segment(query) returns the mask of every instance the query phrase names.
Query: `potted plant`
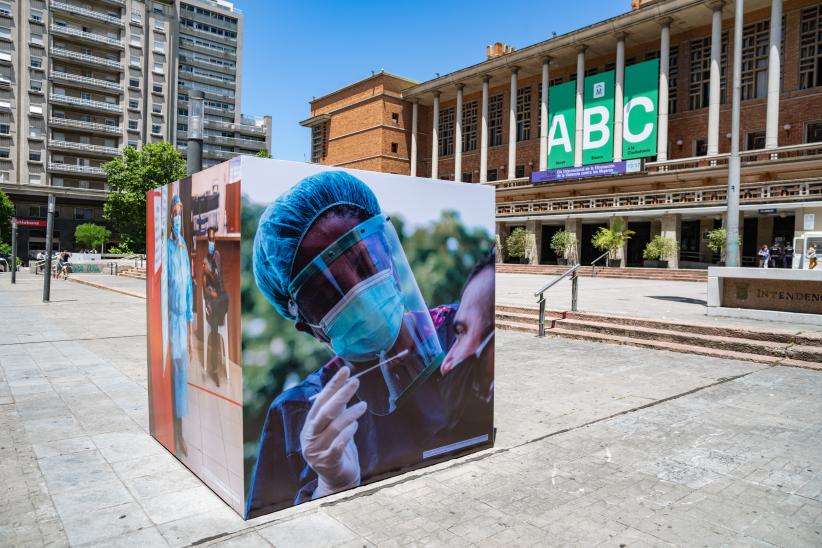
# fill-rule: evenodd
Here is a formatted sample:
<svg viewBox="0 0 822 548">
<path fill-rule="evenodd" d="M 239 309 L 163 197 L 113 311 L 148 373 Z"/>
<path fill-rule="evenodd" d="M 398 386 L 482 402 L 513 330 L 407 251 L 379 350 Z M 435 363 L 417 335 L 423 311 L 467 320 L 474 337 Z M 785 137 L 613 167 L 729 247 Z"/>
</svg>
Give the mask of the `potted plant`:
<svg viewBox="0 0 822 548">
<path fill-rule="evenodd" d="M 509 234 L 506 240 L 507 257 L 514 259 L 521 264 L 527 263 L 528 239 L 528 235 L 525 229 L 521 227 L 517 227 Z"/>
<path fill-rule="evenodd" d="M 677 243 L 674 239 L 657 235 L 647 244 L 643 252 L 643 266 L 651 268 L 668 268 L 668 260 L 677 252 Z"/>
<path fill-rule="evenodd" d="M 619 217 L 615 217 L 611 220 L 610 227 L 600 227 L 594 235 L 592 239 L 592 245 L 599 250 L 608 252 L 608 266 L 613 267 L 619 267 L 621 262 L 617 257 L 618 251 L 622 248 L 625 243 L 636 232 L 631 230 L 627 229 L 627 224 L 623 218 Z"/>
<path fill-rule="evenodd" d="M 709 231 L 707 245 L 712 252 L 720 254 L 720 259 L 719 266 L 725 266 L 725 251 L 727 240 L 727 230 L 724 228 L 717 228 Z M 738 238 L 737 240 L 739 248 L 741 248 L 741 238 Z"/>
<path fill-rule="evenodd" d="M 550 246 L 557 256 L 557 264 L 562 265 L 572 264 L 575 262 L 576 242 L 576 235 L 565 230 L 560 230 L 553 235 L 551 239 Z"/>
</svg>

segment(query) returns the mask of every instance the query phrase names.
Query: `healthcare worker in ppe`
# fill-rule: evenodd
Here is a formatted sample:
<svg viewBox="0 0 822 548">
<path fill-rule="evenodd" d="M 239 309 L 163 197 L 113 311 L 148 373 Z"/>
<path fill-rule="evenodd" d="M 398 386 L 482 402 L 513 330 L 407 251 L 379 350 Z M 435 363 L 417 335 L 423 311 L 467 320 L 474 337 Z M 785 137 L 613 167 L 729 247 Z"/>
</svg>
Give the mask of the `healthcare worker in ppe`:
<svg viewBox="0 0 822 548">
<path fill-rule="evenodd" d="M 193 315 L 193 297 L 191 265 L 188 250 L 184 239 L 182 225 L 183 207 L 179 196 L 175 194 L 172 198 L 171 209 L 171 234 L 168 241 L 168 255 L 167 259 L 168 281 L 169 340 L 172 371 L 174 410 L 174 427 L 175 447 L 178 452 L 187 455 L 187 446 L 182 433 L 182 418 L 188 414 L 188 388 L 187 384 L 189 361 L 189 355 L 192 351 Z"/>
<path fill-rule="evenodd" d="M 272 401 L 261 435 L 256 463 L 246 502 L 247 518 L 359 485 L 363 478 L 375 479 L 423 461 L 425 452 L 442 446 L 461 434 L 449 426 L 448 404 L 442 396 L 440 367 L 456 335 L 452 325 L 456 307 L 450 304 L 430 310 L 423 300 L 391 221 L 383 214 L 375 195 L 363 182 L 348 173 L 330 171 L 307 177 L 269 206 L 261 216 L 253 248 L 253 263 L 256 285 L 281 315 L 293 321 L 295 328 L 327 344 L 336 357 Z"/>
</svg>

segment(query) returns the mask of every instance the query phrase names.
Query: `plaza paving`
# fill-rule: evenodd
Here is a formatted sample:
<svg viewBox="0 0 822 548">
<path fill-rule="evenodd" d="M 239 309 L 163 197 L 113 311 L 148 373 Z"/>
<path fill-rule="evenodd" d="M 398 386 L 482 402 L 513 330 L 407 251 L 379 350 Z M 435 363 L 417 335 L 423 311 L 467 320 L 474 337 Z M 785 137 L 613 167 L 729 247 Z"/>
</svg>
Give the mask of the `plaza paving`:
<svg viewBox="0 0 822 548">
<path fill-rule="evenodd" d="M 497 444 L 494 449 L 251 521 L 244 522 L 147 434 L 144 300 L 70 282 L 54 281 L 51 304 L 41 304 L 41 280 L 24 273 L 13 287 L 7 274 L 0 275 L 0 536 L 0 545 L 158 545 L 315 546 L 474 545 L 491 546 L 568 545 L 641 546 L 664 545 L 766 545 L 817 546 L 822 544 L 822 373 L 618 346 L 504 333 L 498 335 L 496 399 Z"/>
</svg>

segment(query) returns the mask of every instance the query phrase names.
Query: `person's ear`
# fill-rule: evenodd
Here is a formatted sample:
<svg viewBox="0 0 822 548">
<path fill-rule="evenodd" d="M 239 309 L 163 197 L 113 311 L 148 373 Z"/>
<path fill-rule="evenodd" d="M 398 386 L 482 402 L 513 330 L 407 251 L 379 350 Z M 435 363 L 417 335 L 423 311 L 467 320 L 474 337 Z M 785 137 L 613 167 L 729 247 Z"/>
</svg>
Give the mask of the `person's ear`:
<svg viewBox="0 0 822 548">
<path fill-rule="evenodd" d="M 316 338 L 316 336 L 312 328 L 300 319 L 295 322 L 295 328 L 299 331 L 310 335 Z"/>
</svg>

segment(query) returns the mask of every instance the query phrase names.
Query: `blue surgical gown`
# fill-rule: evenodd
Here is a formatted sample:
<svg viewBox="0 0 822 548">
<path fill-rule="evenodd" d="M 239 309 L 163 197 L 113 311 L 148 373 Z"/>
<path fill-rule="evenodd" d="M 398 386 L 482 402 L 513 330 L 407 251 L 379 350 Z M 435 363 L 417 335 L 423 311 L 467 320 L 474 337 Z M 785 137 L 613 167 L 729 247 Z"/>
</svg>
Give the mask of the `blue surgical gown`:
<svg viewBox="0 0 822 548">
<path fill-rule="evenodd" d="M 193 292 L 191 266 L 187 246 L 182 238 L 178 239 L 170 238 L 168 242 L 168 286 L 169 334 L 170 352 L 173 369 L 173 381 L 175 416 L 179 418 L 187 415 L 188 406 L 187 397 L 187 383 L 189 359 L 188 350 L 188 330 L 189 324 L 193 319 Z"/>
</svg>

